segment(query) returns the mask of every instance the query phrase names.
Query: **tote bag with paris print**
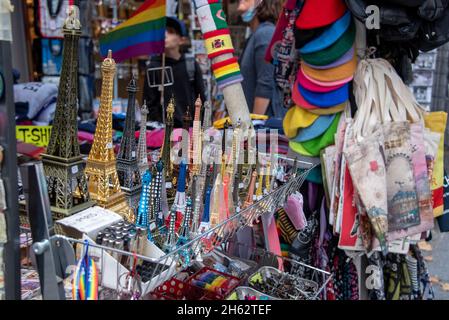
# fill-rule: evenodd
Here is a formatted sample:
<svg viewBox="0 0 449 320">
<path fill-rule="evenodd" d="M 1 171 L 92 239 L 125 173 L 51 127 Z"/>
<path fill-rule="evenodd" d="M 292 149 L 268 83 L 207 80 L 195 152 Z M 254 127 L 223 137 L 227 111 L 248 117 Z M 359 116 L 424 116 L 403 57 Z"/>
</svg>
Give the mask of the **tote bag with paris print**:
<svg viewBox="0 0 449 320">
<path fill-rule="evenodd" d="M 347 147 L 344 154 L 347 161 L 355 189 L 360 197 L 361 202 L 365 208 L 375 234 L 379 241 L 381 249 L 385 255 L 388 251 L 387 239 L 388 227 L 388 219 L 387 215 L 388 211 L 387 196 L 387 182 L 385 160 L 383 149 L 383 143 L 384 139 L 381 127 L 377 127 L 371 136 L 366 138 L 361 141 Z"/>
<path fill-rule="evenodd" d="M 383 125 L 383 129 L 385 142 L 384 146 L 385 150 L 387 178 L 388 212 L 388 226 L 389 232 L 409 228 L 420 224 L 420 219 L 418 203 L 418 199 L 414 177 L 411 144 L 411 137 L 410 126 L 408 122 L 392 122 Z"/>
<path fill-rule="evenodd" d="M 410 125 L 411 133 L 412 155 L 412 159 L 418 202 L 420 219 L 420 223 L 416 226 L 406 229 L 389 232 L 389 240 L 391 241 L 424 232 L 433 229 L 434 223 L 432 199 L 432 193 L 430 187 L 430 182 L 428 170 L 428 163 L 426 159 L 426 152 L 424 126 L 420 123 L 414 123 Z"/>
</svg>

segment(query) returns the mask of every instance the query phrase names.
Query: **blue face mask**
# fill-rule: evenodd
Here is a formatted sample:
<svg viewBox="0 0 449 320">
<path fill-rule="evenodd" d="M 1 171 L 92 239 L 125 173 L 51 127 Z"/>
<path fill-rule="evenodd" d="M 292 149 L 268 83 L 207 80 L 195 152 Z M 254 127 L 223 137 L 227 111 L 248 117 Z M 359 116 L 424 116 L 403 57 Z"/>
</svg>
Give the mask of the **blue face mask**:
<svg viewBox="0 0 449 320">
<path fill-rule="evenodd" d="M 254 18 L 255 14 L 255 8 L 253 7 L 251 7 L 248 11 L 241 15 L 243 21 L 247 23 L 248 23 Z"/>
</svg>

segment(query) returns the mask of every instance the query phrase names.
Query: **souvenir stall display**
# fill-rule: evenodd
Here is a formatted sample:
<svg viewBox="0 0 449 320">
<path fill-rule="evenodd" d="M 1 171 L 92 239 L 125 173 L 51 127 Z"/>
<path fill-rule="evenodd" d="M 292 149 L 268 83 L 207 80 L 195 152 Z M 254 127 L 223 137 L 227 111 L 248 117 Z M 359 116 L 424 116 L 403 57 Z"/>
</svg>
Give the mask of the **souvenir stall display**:
<svg viewBox="0 0 449 320">
<path fill-rule="evenodd" d="M 213 121 L 213 101 L 197 98 L 193 106 L 186 106 L 181 128 L 175 128 L 176 94 L 164 103 L 163 128 L 146 121 L 153 107 L 140 98 L 139 88 L 148 75 L 129 71 L 139 67 L 133 51 L 163 53 L 163 41 L 157 37 L 134 44 L 119 42 L 129 32 L 142 32 L 141 25 L 163 19 L 165 11 L 173 13 L 177 3 L 150 0 L 125 4 L 112 1 L 98 2 L 99 34 L 109 34 L 98 48 L 104 57 L 97 63 L 98 100 L 95 107 L 95 120 L 78 121 L 77 108 L 82 82 L 79 77 L 87 30 L 79 16 L 86 4 L 77 7 L 70 1 L 60 1 L 56 10 L 43 0 L 38 10 L 51 15 L 40 26 L 47 48 L 61 46 L 61 57 L 48 60 L 44 70 L 58 73 L 60 85 L 37 83 L 17 85 L 14 93 L 23 105 L 23 119 L 39 121 L 40 105 L 52 105 L 54 119 L 42 159 L 20 167 L 21 196 L 18 200 L 26 248 L 33 242 L 33 262 L 23 263 L 21 275 L 26 279 L 23 294 L 27 299 L 40 298 L 38 286 L 43 299 L 98 300 L 424 300 L 434 298 L 428 267 L 418 244 L 428 238 L 436 218 L 445 216 L 444 144 L 447 113 L 428 111 L 407 85 L 408 66 L 419 56 L 419 50 L 431 51 L 449 39 L 422 36 L 426 30 L 440 30 L 449 15 L 447 4 L 430 15 L 421 4 L 409 5 L 407 22 L 417 30 L 405 34 L 384 17 L 402 12 L 401 5 L 382 10 L 381 31 L 369 29 L 365 1 L 321 0 L 286 0 L 264 60 L 274 65 L 276 86 L 280 89 L 287 112 L 283 120 L 248 113 L 239 64 L 224 9 L 230 3 L 217 0 L 193 0 L 190 15 L 194 44 L 193 55 L 203 60 L 211 85 L 221 92 L 228 116 Z M 3 214 L 6 207 L 0 178 L 0 253 L 5 240 Z M 156 23 L 152 35 L 162 35 L 166 30 Z M 35 92 L 34 105 L 28 101 L 24 90 Z M 53 12 L 67 11 L 63 19 Z M 198 51 L 200 38 L 205 52 Z M 4 151 L 0 145 L 0 167 Z M 35 277 L 46 269 L 46 277 Z M 119 95 L 125 103 L 116 103 Z"/>
<path fill-rule="evenodd" d="M 67 249 L 77 244 L 73 257 L 77 262 L 73 273 L 64 280 L 66 292 L 71 292 L 72 300 L 121 299 L 170 299 L 194 295 L 199 299 L 224 299 L 229 297 L 241 299 L 316 299 L 321 297 L 329 276 L 327 272 L 315 269 L 282 255 L 274 214 L 281 207 L 289 194 L 299 190 L 313 164 L 304 163 L 302 170 L 294 160 L 279 155 L 275 144 L 258 136 L 259 153 L 249 141 L 244 149 L 243 135 L 254 124 L 245 120 L 244 111 L 235 109 L 219 131 L 212 126 L 210 105 L 197 99 L 192 117 L 188 108 L 184 118 L 185 133 L 193 126 L 192 138 L 181 134 L 182 141 L 172 142 L 175 96 L 168 103 L 163 143 L 159 156 L 148 158 L 146 146 L 146 125 L 141 128 L 138 143 L 132 131 L 135 123 L 135 109 L 136 79 L 131 79 L 128 86 L 128 111 L 126 115 L 124 133 L 116 156 L 113 137 L 112 105 L 116 65 L 110 50 L 101 65 L 102 79 L 100 103 L 93 142 L 86 161 L 81 159 L 75 110 L 77 85 L 75 72 L 79 58 L 77 49 L 81 28 L 76 7 L 71 6 L 63 27 L 63 50 L 61 77 L 66 86 L 60 86 L 56 98 L 55 122 L 43 160 L 42 175 L 50 193 L 28 194 L 31 176 L 25 176 L 25 201 L 21 211 L 28 211 L 27 204 L 34 197 L 48 197 L 49 202 L 41 202 L 43 210 L 37 212 L 51 212 L 52 220 L 38 219 L 49 227 L 54 219 L 57 234 L 49 237 L 66 244 Z M 235 89 L 226 93 L 241 92 L 239 68 L 235 58 L 230 58 L 231 73 L 219 66 L 213 69 L 223 75 L 223 88 L 230 87 Z M 238 162 L 241 157 L 249 159 L 254 156 L 256 161 L 252 166 Z M 186 148 L 186 151 L 177 163 L 173 151 Z M 179 288 L 184 287 L 192 290 L 181 290 L 173 296 L 173 283 Z M 294 277 L 298 270 L 307 271 L 300 277 Z M 145 104 L 141 107 L 144 118 L 147 112 Z M 33 229 L 33 221 L 24 223 Z M 222 141 L 214 138 L 224 135 Z M 234 121 L 232 131 L 229 120 Z M 217 160 L 208 164 L 207 159 Z M 278 267 L 282 273 L 274 271 Z"/>
</svg>

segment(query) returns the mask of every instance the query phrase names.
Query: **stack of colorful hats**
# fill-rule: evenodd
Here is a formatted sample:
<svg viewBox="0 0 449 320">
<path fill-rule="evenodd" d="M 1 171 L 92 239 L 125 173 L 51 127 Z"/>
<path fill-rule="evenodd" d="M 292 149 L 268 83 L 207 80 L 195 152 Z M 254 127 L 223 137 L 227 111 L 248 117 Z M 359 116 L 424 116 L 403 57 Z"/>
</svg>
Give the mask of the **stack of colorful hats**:
<svg viewBox="0 0 449 320">
<path fill-rule="evenodd" d="M 296 80 L 292 89 L 292 98 L 295 104 L 286 114 L 283 123 L 285 133 L 290 140 L 289 145 L 291 150 L 304 156 L 315 157 L 319 156 L 321 150 L 334 143 L 334 138 L 342 113 L 349 102 L 350 86 L 357 64 L 357 55 L 355 51 L 355 23 L 343 0 L 305 0 L 304 5 L 296 21 L 295 38 L 301 61 Z"/>
</svg>

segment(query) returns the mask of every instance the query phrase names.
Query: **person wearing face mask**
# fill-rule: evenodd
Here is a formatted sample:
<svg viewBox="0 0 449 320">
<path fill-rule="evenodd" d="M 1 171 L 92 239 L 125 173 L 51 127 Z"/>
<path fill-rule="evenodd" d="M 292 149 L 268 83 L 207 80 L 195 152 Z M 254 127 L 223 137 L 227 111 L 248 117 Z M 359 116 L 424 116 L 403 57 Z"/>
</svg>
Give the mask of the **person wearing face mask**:
<svg viewBox="0 0 449 320">
<path fill-rule="evenodd" d="M 242 54 L 239 60 L 242 75 L 244 79 L 242 85 L 250 112 L 256 114 L 265 114 L 271 117 L 282 118 L 285 113 L 285 108 L 283 108 L 280 93 L 276 86 L 274 78 L 274 66 L 264 61 L 265 54 L 275 30 L 275 25 L 283 6 L 283 0 L 240 0 L 237 10 L 240 14 L 243 21 L 248 24 L 251 31 L 251 35 L 247 40 Z"/>
</svg>

